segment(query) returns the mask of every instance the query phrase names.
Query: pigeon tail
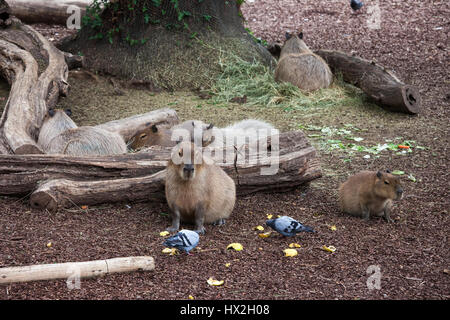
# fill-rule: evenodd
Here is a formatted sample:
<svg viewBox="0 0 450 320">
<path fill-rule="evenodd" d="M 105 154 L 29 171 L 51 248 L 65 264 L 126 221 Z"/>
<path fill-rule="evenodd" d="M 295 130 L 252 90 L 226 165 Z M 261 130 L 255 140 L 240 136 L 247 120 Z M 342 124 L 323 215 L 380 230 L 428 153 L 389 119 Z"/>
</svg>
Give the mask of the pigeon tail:
<svg viewBox="0 0 450 320">
<path fill-rule="evenodd" d="M 310 232 L 315 233 L 316 231 L 311 227 L 307 226 L 303 226 L 302 230 L 300 231 L 305 232 Z"/>
</svg>

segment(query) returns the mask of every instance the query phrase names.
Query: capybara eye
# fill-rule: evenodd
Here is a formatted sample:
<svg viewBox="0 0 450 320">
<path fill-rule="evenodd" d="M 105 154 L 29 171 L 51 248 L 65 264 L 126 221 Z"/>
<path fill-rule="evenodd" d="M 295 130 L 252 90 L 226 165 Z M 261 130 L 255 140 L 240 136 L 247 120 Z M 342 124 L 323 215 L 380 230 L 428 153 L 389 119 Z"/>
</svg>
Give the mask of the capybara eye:
<svg viewBox="0 0 450 320">
<path fill-rule="evenodd" d="M 141 134 L 140 138 L 142 139 L 146 138 L 147 134 L 143 133 L 145 134 Z"/>
<path fill-rule="evenodd" d="M 384 181 L 385 184 L 389 185 L 389 181 Z"/>
</svg>

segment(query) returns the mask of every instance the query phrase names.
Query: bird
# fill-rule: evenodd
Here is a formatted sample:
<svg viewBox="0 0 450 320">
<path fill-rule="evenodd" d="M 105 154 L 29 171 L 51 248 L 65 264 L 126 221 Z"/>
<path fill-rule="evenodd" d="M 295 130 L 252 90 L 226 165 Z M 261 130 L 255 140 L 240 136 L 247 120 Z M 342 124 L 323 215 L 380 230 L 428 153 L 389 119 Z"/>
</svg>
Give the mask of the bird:
<svg viewBox="0 0 450 320">
<path fill-rule="evenodd" d="M 282 216 L 275 219 L 270 219 L 266 221 L 267 225 L 276 231 L 285 236 L 289 236 L 290 237 L 295 235 L 300 232 L 315 232 L 312 227 L 302 225 L 301 223 L 294 219 L 290 217 L 286 216 Z"/>
<path fill-rule="evenodd" d="M 363 5 L 363 2 L 359 0 L 351 0 L 350 2 L 351 8 L 355 11 L 359 10 Z"/>
<path fill-rule="evenodd" d="M 189 254 L 190 251 L 196 247 L 199 241 L 199 234 L 194 231 L 183 229 L 176 234 L 168 238 L 163 242 L 164 246 L 169 247 L 175 248 L 183 251 Z"/>
</svg>

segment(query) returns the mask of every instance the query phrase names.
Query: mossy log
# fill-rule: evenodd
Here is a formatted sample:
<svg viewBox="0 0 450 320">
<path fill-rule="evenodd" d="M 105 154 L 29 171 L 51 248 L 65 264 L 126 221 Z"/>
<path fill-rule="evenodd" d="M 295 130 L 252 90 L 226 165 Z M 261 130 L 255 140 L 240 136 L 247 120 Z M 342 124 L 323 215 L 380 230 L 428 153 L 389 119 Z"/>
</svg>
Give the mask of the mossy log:
<svg viewBox="0 0 450 320">
<path fill-rule="evenodd" d="M 139 153 L 122 155 L 82 158 L 54 155 L 0 156 L 0 194 L 12 195 L 32 192 L 30 199 L 32 207 L 53 211 L 73 205 L 92 205 L 102 203 L 147 201 L 152 202 L 165 201 L 164 190 L 165 168 L 171 153 L 171 148 L 153 147 Z M 235 180 L 238 195 L 267 191 L 271 192 L 284 191 L 297 187 L 321 176 L 320 163 L 315 150 L 309 143 L 302 131 L 292 131 L 275 136 L 269 142 L 271 151 L 267 154 L 266 148 L 261 148 L 255 153 L 250 153 L 248 144 L 238 150 L 231 148 L 231 156 L 218 163 Z M 228 150 L 219 148 L 214 151 L 218 153 Z M 272 172 L 263 172 L 271 169 L 275 170 Z M 279 148 L 275 148 L 277 139 Z"/>
<path fill-rule="evenodd" d="M 342 52 L 331 50 L 319 50 L 314 52 L 325 59 L 334 73 L 342 73 L 344 81 L 348 82 L 359 88 L 370 97 L 379 105 L 389 111 L 411 114 L 416 114 L 420 112 L 421 98 L 419 90 L 413 86 L 405 84 L 401 81 L 389 70 L 373 61 L 366 60 L 356 56 L 348 55 Z"/>
<path fill-rule="evenodd" d="M 25 25 L 18 19 L 9 15 L 9 9 L 3 0 L 0 4 L 0 57 L 0 71 L 2 75 L 9 83 L 11 87 L 9 97 L 0 120 L 0 154 L 30 154 L 43 153 L 41 149 L 35 142 L 44 117 L 49 107 L 55 106 L 60 96 L 65 96 L 68 92 L 69 86 L 67 82 L 68 70 L 63 53 L 56 48 L 30 26 Z"/>
</svg>

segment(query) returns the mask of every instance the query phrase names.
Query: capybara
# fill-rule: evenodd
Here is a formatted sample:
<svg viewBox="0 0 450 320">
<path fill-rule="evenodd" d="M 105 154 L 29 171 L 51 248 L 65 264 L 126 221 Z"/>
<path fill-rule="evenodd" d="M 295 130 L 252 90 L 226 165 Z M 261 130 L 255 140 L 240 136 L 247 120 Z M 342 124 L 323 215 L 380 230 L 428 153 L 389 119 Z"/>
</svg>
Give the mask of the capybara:
<svg viewBox="0 0 450 320">
<path fill-rule="evenodd" d="M 390 213 L 392 206 L 392 201 L 401 199 L 403 193 L 403 189 L 399 178 L 393 175 L 388 171 L 384 172 L 366 171 L 362 171 L 350 177 L 339 188 L 339 202 L 341 210 L 346 213 L 368 220 L 370 216 L 383 216 L 387 222 L 391 222 Z"/>
<path fill-rule="evenodd" d="M 79 156 L 94 155 L 100 155 L 121 154 L 127 152 L 127 148 L 123 139 L 119 134 L 94 127 L 88 126 L 78 127 L 69 116 L 71 114 L 70 110 L 50 109 L 43 122 L 38 139 L 38 143 L 47 154 L 62 154 Z"/>
<path fill-rule="evenodd" d="M 186 222 L 195 223 L 195 231 L 202 233 L 206 232 L 203 225 L 205 223 L 223 224 L 230 215 L 234 207 L 236 196 L 235 183 L 228 175 L 207 156 L 202 155 L 202 150 L 189 141 L 182 141 L 173 148 L 171 159 L 168 161 L 165 184 L 165 193 L 168 204 L 171 211 L 172 224 L 167 231 L 174 232 L 179 229 L 180 220 Z"/>
<path fill-rule="evenodd" d="M 246 119 L 223 128 L 218 128 L 211 124 L 207 124 L 198 120 L 189 120 L 184 122 L 176 127 L 184 129 L 188 132 L 192 142 L 196 143 L 196 145 L 216 147 L 223 147 L 227 145 L 237 145 L 246 143 L 246 140 L 255 140 L 279 133 L 279 131 L 270 124 L 261 120 L 251 119 Z"/>
<path fill-rule="evenodd" d="M 281 50 L 280 57 L 275 70 L 275 81 L 289 82 L 305 91 L 313 91 L 322 88 L 326 88 L 330 86 L 333 79 L 333 75 L 327 63 L 320 57 L 312 52 L 308 47 L 303 40 L 303 34 L 301 31 L 298 35 L 286 33 L 286 40 Z"/>
<path fill-rule="evenodd" d="M 172 147 L 176 145 L 176 141 L 171 141 L 172 132 L 171 128 L 165 125 L 157 125 L 153 124 L 153 125 L 147 127 L 143 130 L 137 133 L 130 139 L 130 143 L 129 145 L 132 150 L 137 150 L 143 147 L 149 147 L 155 145 L 163 146 L 168 147 Z"/>
</svg>

